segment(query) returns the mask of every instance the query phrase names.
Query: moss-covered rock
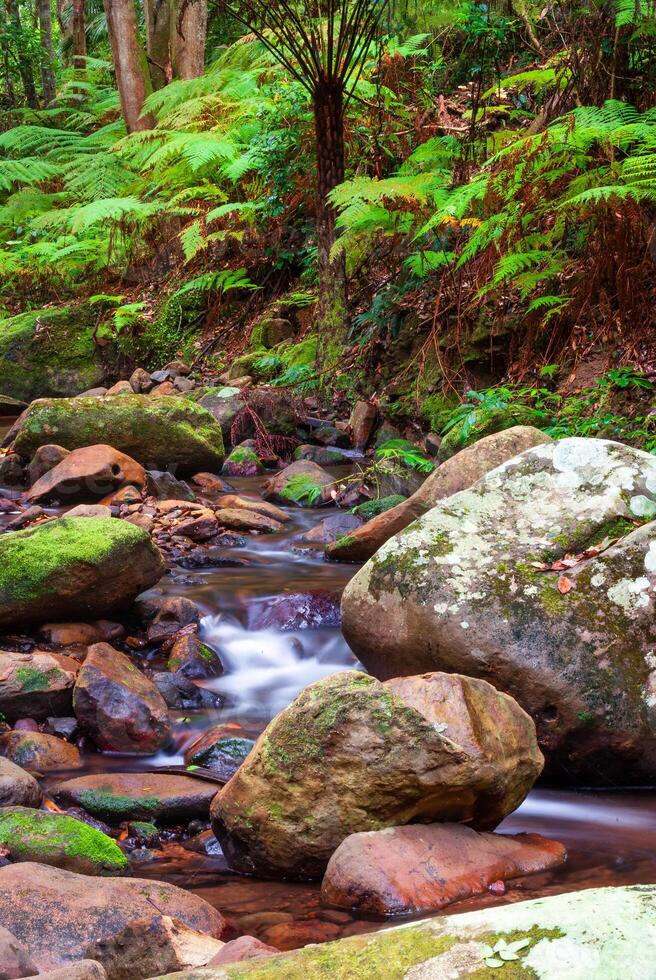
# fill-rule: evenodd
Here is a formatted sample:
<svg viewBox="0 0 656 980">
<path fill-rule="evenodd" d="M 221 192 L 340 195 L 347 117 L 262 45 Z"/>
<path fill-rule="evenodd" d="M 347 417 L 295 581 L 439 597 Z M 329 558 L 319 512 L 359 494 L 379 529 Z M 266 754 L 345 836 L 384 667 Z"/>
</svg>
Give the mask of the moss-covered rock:
<svg viewBox="0 0 656 980">
<path fill-rule="evenodd" d="M 7 848 L 12 861 L 34 861 L 83 874 L 109 876 L 126 874 L 128 863 L 126 857 L 113 840 L 105 834 L 81 821 L 67 815 L 15 806 L 0 809 L 0 843 Z"/>
<path fill-rule="evenodd" d="M 246 445 L 240 445 L 235 447 L 224 462 L 221 472 L 224 477 L 242 477 L 255 476 L 264 472 L 264 468 L 261 461 L 254 449 Z"/>
<path fill-rule="evenodd" d="M 514 696 L 536 721 L 541 746 L 558 778 L 608 784 L 651 782 L 656 778 L 656 542 L 656 461 L 653 456 L 611 441 L 576 438 L 539 445 L 502 464 L 469 488 L 445 499 L 385 543 L 347 585 L 342 604 L 344 634 L 355 653 L 375 675 L 384 678 L 441 668 L 484 677 Z"/>
<path fill-rule="evenodd" d="M 344 465 L 350 462 L 349 457 L 339 450 L 331 447 L 305 444 L 297 447 L 294 453 L 294 460 L 309 460 L 321 466 Z"/>
<path fill-rule="evenodd" d="M 352 513 L 368 521 L 374 517 L 385 512 L 402 503 L 406 500 L 406 497 L 401 495 L 390 495 L 366 501 L 353 508 Z"/>
<path fill-rule="evenodd" d="M 656 951 L 653 922 L 656 911 L 656 885 L 639 885 L 627 887 L 593 889 L 455 915 L 442 916 L 385 930 L 365 936 L 358 936 L 249 962 L 179 972 L 155 980 L 324 980 L 329 976 L 345 980 L 438 980 L 454 978 L 521 980 L 561 980 L 565 977 L 580 980 L 615 980 L 620 977 L 650 978 Z M 515 959 L 504 963 L 488 951 L 499 942 L 522 944 Z"/>
<path fill-rule="evenodd" d="M 511 698 L 499 693 L 489 684 L 455 675 L 435 674 L 383 684 L 362 673 L 351 671 L 335 674 L 304 689 L 294 702 L 271 722 L 248 757 L 211 804 L 213 828 L 233 869 L 271 876 L 310 878 L 321 876 L 333 851 L 349 834 L 414 822 L 461 819 L 481 828 L 492 828 L 522 801 L 543 766 L 532 721 Z"/>
<path fill-rule="evenodd" d="M 126 820 L 147 820 L 170 825 L 196 818 L 207 818 L 211 801 L 216 791 L 216 785 L 208 781 L 183 775 L 156 772 L 148 773 L 109 773 L 83 776 L 67 780 L 56 785 L 52 788 L 53 798 L 62 807 L 81 807 L 93 816 L 115 826 Z"/>
<path fill-rule="evenodd" d="M 330 500 L 329 490 L 334 484 L 332 477 L 317 464 L 306 460 L 298 460 L 277 473 L 265 482 L 262 489 L 263 496 L 267 499 L 283 504 L 310 507 L 316 507 Z"/>
<path fill-rule="evenodd" d="M 485 436 L 516 426 L 539 424 L 539 415 L 530 408 L 518 408 L 479 409 L 473 408 L 471 412 L 461 420 L 450 428 L 443 438 L 438 451 L 438 460 L 444 461 L 468 446 L 476 442 Z"/>
<path fill-rule="evenodd" d="M 71 712 L 73 686 L 79 666 L 77 662 L 67 657 L 35 650 L 31 653 L 11 652 L 0 651 L 0 713 L 11 722 L 27 717 L 42 721 L 50 715 L 66 716 Z"/>
<path fill-rule="evenodd" d="M 0 374 L 4 393 L 24 401 L 46 396 L 72 396 L 100 384 L 106 374 L 99 349 L 94 342 L 93 332 L 98 316 L 98 309 L 85 304 L 75 307 L 56 308 L 31 311 L 0 321 Z"/>
<path fill-rule="evenodd" d="M 15 451 L 29 460 L 39 447 L 51 443 L 56 443 L 69 450 L 104 443 L 132 457 L 149 469 L 165 469 L 176 466 L 185 471 L 213 470 L 221 466 L 224 453 L 221 427 L 206 409 L 183 397 L 154 398 L 136 394 L 105 398 L 41 399 L 33 403 L 15 425 L 8 437 L 14 440 Z"/>
<path fill-rule="evenodd" d="M 126 522 L 108 518 L 60 518 L 27 529 L 0 536 L 0 626 L 7 627 L 81 617 L 96 618 L 128 604 L 141 592 L 155 584 L 163 574 L 164 568 L 161 556 L 146 532 Z"/>
</svg>

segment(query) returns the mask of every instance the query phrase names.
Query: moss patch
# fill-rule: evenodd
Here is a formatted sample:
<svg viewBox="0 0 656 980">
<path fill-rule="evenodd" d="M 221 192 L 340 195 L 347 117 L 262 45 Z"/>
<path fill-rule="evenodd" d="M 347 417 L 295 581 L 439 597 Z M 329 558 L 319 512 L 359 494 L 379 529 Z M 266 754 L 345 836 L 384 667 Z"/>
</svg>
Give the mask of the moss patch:
<svg viewBox="0 0 656 980">
<path fill-rule="evenodd" d="M 366 522 L 374 517 L 391 509 L 401 503 L 407 498 L 401 495 L 393 495 L 395 494 L 368 501 L 358 505 L 352 509 L 352 513 L 363 518 Z"/>
<path fill-rule="evenodd" d="M 82 807 L 92 815 L 107 820 L 112 823 L 119 823 L 124 820 L 131 819 L 145 819 L 156 816 L 162 809 L 162 801 L 156 797 L 137 797 L 123 796 L 100 790 L 84 790 L 80 795 L 79 800 Z"/>
<path fill-rule="evenodd" d="M 14 860 L 30 860 L 89 873 L 103 875 L 123 874 L 127 869 L 127 859 L 113 840 L 100 831 L 72 817 L 43 811 L 29 811 L 19 807 L 3 809 L 0 813 L 0 844 L 7 846 Z"/>
</svg>

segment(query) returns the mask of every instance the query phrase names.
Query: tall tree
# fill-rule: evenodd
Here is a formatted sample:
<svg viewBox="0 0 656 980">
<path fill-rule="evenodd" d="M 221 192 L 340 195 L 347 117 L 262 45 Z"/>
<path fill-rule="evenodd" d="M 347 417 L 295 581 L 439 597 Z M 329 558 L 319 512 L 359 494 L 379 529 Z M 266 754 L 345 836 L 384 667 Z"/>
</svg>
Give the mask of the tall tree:
<svg viewBox="0 0 656 980">
<path fill-rule="evenodd" d="M 76 70 L 80 71 L 84 71 L 87 52 L 86 35 L 85 0 L 73 0 L 72 5 L 72 33 L 73 65 Z"/>
<path fill-rule="evenodd" d="M 27 103 L 30 108 L 39 108 L 39 103 L 34 78 L 32 64 L 26 50 L 25 40 L 23 34 L 18 0 L 6 0 L 6 9 L 9 21 L 13 25 L 17 50 L 17 56 L 18 67 Z"/>
<path fill-rule="evenodd" d="M 319 318 L 329 337 L 343 338 L 347 325 L 345 260 L 331 255 L 336 236 L 336 215 L 328 197 L 333 188 L 344 180 L 345 170 L 344 113 L 346 103 L 379 30 L 388 0 L 228 0 L 224 9 L 253 32 L 309 93 L 313 102 L 317 164 L 317 197 L 316 218 L 319 282 Z"/>
<path fill-rule="evenodd" d="M 42 54 L 41 70 L 43 97 L 46 105 L 54 100 L 56 93 L 54 66 L 54 52 L 52 30 L 51 0 L 37 0 L 38 6 L 39 29 Z"/>
<path fill-rule="evenodd" d="M 146 31 L 146 48 L 151 80 L 154 89 L 160 89 L 172 79 L 171 52 L 171 27 L 172 17 L 171 0 L 145 0 L 144 8 Z"/>
<path fill-rule="evenodd" d="M 183 79 L 192 79 L 203 75 L 204 66 L 208 11 L 207 0 L 178 0 L 173 4 L 172 17 L 171 42 L 173 66 L 176 77 Z"/>
<path fill-rule="evenodd" d="M 154 121 L 151 115 L 142 115 L 144 102 L 151 88 L 145 53 L 141 42 L 135 9 L 134 0 L 103 0 L 122 112 L 128 132 L 132 132 L 152 128 Z"/>
</svg>

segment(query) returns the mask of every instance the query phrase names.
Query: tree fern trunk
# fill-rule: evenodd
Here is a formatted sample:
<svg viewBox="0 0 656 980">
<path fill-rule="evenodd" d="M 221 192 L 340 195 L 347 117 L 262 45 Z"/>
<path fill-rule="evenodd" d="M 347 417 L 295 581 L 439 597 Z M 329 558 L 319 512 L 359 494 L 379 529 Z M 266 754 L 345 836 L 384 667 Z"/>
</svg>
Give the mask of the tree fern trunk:
<svg viewBox="0 0 656 980">
<path fill-rule="evenodd" d="M 38 10 L 39 28 L 42 53 L 42 65 L 41 69 L 43 97 L 46 106 L 54 100 L 56 93 L 54 66 L 54 52 L 52 34 L 52 27 L 51 4 L 50 0 L 38 0 Z"/>
<path fill-rule="evenodd" d="M 183 79 L 199 78 L 204 72 L 205 50 L 208 10 L 207 0 L 177 0 L 173 7 L 173 23 L 171 31 L 174 73 L 176 77 Z"/>
<path fill-rule="evenodd" d="M 135 8 L 133 0 L 104 0 L 104 5 L 122 111 L 128 132 L 140 131 L 154 127 L 154 120 L 151 115 L 142 116 L 143 104 L 151 89 L 145 53 L 140 40 Z"/>
<path fill-rule="evenodd" d="M 336 213 L 329 200 L 329 195 L 333 188 L 344 180 L 345 167 L 343 89 L 341 84 L 324 81 L 316 86 L 314 94 L 314 107 L 317 165 L 317 210 L 316 219 L 319 283 L 319 323 L 324 332 L 327 342 L 344 340 L 347 324 L 345 261 L 343 257 L 331 259 L 331 253 L 336 237 Z"/>
</svg>

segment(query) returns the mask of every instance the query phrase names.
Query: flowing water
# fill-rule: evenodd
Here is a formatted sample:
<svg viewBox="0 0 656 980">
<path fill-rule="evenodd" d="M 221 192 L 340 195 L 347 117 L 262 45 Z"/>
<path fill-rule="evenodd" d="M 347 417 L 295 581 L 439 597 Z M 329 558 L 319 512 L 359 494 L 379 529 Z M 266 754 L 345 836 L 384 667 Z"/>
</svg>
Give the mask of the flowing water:
<svg viewBox="0 0 656 980">
<path fill-rule="evenodd" d="M 224 721 L 238 724 L 254 735 L 306 685 L 336 671 L 361 668 L 336 627 L 283 632 L 272 629 L 247 628 L 254 610 L 266 608 L 267 600 L 285 593 L 315 591 L 338 593 L 355 571 L 355 566 L 329 563 L 300 540 L 307 530 L 326 516 L 326 512 L 295 509 L 288 510 L 291 519 L 280 534 L 248 538 L 246 546 L 226 553 L 235 565 L 202 570 L 175 570 L 153 591 L 190 597 L 203 608 L 202 638 L 221 655 L 226 673 L 205 685 L 223 696 L 222 708 L 184 717 L 175 713 L 175 747 L 170 754 L 143 761 L 95 756 L 87 759 L 87 771 L 120 770 L 182 764 L 182 749 L 201 731 Z M 512 883 L 504 897 L 488 895 L 453 906 L 449 912 L 600 885 L 656 882 L 656 793 L 648 791 L 566 791 L 538 787 L 500 829 L 507 832 L 534 831 L 559 839 L 568 847 L 569 859 L 563 868 Z M 231 874 L 218 848 L 211 854 L 194 852 L 176 841 L 133 862 L 135 874 L 167 880 L 200 894 L 233 920 L 238 931 L 252 933 L 284 949 L 379 928 L 382 923 L 353 918 L 345 913 L 320 908 L 319 885 L 263 881 Z M 233 480 L 240 494 L 256 494 L 261 480 Z"/>
</svg>

